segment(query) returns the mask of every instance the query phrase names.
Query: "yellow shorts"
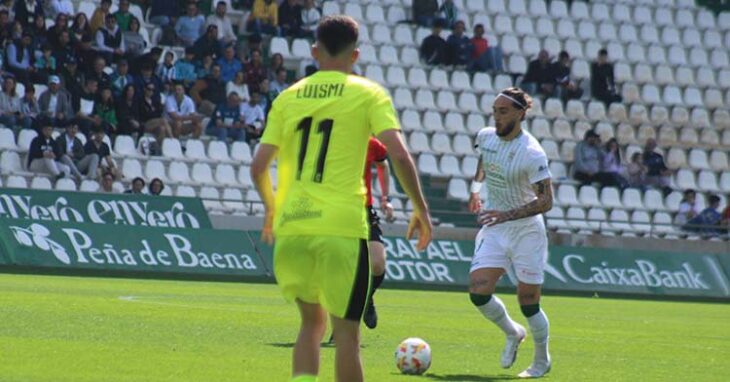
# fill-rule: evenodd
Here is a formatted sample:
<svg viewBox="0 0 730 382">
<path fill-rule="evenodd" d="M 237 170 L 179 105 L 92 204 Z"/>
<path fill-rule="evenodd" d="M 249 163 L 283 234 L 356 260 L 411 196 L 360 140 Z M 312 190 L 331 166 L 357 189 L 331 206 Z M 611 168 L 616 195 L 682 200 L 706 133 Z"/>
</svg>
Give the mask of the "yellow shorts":
<svg viewBox="0 0 730 382">
<path fill-rule="evenodd" d="M 330 314 L 340 318 L 357 321 L 361 319 L 369 293 L 370 283 L 370 265 L 367 241 L 363 239 L 327 236 L 278 236 L 276 240 L 274 251 L 274 271 L 277 282 L 285 298 L 291 302 L 298 299 L 306 303 L 319 304 Z"/>
</svg>

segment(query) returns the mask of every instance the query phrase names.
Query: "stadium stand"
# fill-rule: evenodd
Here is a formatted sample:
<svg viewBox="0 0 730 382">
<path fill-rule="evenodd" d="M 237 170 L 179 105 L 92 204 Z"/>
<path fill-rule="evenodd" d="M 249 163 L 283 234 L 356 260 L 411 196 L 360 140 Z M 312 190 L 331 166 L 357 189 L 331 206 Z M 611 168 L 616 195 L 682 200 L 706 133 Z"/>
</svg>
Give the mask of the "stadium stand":
<svg viewBox="0 0 730 382">
<path fill-rule="evenodd" d="M 556 206 L 546 217 L 549 228 L 562 232 L 673 238 L 685 237 L 679 228 L 671 225 L 683 189 L 697 189 L 700 206 L 708 194 L 721 194 L 723 208 L 730 192 L 730 166 L 727 159 L 730 140 L 730 61 L 726 47 L 730 45 L 730 11 L 709 10 L 687 0 L 629 1 L 455 0 L 468 34 L 476 24 L 484 24 L 489 44 L 503 47 L 506 72 L 469 72 L 465 68 L 448 66 L 430 67 L 419 61 L 418 46 L 431 30 L 409 23 L 412 1 L 329 0 L 319 4 L 323 15 L 343 12 L 361 21 L 361 56 L 356 71 L 384 85 L 392 94 L 410 149 L 415 156 L 435 216 L 440 224 L 473 225 L 473 218 L 465 212 L 468 184 L 478 163 L 472 138 L 481 127 L 493 124 L 490 105 L 499 89 L 519 84 L 529 64 L 543 48 L 553 57 L 565 49 L 573 59 L 569 75 L 586 90 L 579 99 L 535 98 L 534 106 L 523 126 L 540 140 L 548 155 L 555 183 Z M 134 177 L 159 178 L 166 184 L 162 194 L 204 197 L 206 208 L 217 213 L 259 215 L 264 211 L 250 181 L 249 166 L 256 141 L 238 142 L 219 141 L 205 133 L 197 139 L 177 132 L 160 143 L 110 131 L 105 140 L 122 174 L 114 188 L 127 188 Z M 617 137 L 624 163 L 650 139 L 657 139 L 660 152 L 673 172 L 668 190 L 639 188 L 615 189 L 581 185 L 572 179 L 573 148 L 591 128 L 605 141 Z M 55 179 L 30 172 L 26 167 L 27 152 L 36 131 L 7 125 L 0 128 L 0 184 L 6 187 L 92 191 L 100 190 L 97 179 Z M 301 77 L 313 63 L 309 55 L 310 41 L 300 35 L 263 36 L 265 69 L 274 53 L 282 54 L 289 82 Z M 142 23 L 140 32 L 147 44 L 144 57 L 154 59 L 155 73 L 168 50 L 182 61 L 186 48 L 176 44 L 174 33 L 152 22 L 148 11 L 133 3 L 129 12 Z M 623 102 L 607 104 L 592 99 L 588 87 L 591 75 L 590 64 L 604 47 L 614 66 L 614 78 Z M 248 62 L 259 40 L 245 32 L 236 47 L 248 81 L 261 73 Z M 398 222 L 407 220 L 408 205 L 401 191 L 392 192 Z M 227 0 L 229 17 L 243 33 L 249 9 L 234 9 Z M 99 1 L 73 1 L 74 9 L 91 19 L 99 5 Z M 46 81 L 36 81 L 36 99 L 46 90 Z M 276 95 L 269 90 L 262 102 L 266 108 Z M 261 82 L 248 82 L 248 91 L 259 91 Z M 264 73 L 265 87 L 272 87 L 274 77 Z M 205 74 L 214 68 L 205 64 L 196 70 Z M 115 73 L 116 63 L 109 63 L 104 72 Z M 171 92 L 161 83 L 155 94 Z M 150 82 L 140 77 L 134 80 L 144 86 Z M 85 141 L 89 131 L 82 131 L 78 137 Z M 203 120 L 204 130 L 210 121 L 208 114 Z M 29 84 L 18 84 L 19 93 Z M 70 77 L 62 75 L 66 88 Z M 115 0 L 111 13 L 118 11 Z M 215 96 L 210 89 L 205 98 Z"/>
</svg>

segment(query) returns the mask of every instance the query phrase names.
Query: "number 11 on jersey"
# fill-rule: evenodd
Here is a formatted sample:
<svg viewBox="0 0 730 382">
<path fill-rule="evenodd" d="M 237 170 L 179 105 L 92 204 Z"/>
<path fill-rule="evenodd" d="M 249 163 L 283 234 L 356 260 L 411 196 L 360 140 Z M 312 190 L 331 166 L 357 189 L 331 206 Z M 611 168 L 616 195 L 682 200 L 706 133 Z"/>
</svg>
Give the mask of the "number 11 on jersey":
<svg viewBox="0 0 730 382">
<path fill-rule="evenodd" d="M 318 133 L 322 134 L 322 141 L 317 158 L 315 171 L 313 177 L 313 181 L 317 183 L 322 183 L 325 164 L 331 134 L 334 123 L 333 119 L 326 119 L 319 122 L 317 129 Z M 312 124 L 312 117 L 308 117 L 301 120 L 297 127 L 297 131 L 301 131 L 301 137 L 299 154 L 298 158 L 296 179 L 301 180 L 302 173 L 305 159 L 306 159 L 309 140 Z"/>
</svg>

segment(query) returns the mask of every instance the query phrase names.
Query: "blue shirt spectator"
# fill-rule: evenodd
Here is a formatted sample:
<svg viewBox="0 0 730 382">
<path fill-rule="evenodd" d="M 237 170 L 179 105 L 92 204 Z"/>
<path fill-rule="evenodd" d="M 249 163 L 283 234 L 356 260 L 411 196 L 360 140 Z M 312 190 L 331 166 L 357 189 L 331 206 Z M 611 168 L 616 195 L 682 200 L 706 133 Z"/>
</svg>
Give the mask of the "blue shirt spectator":
<svg viewBox="0 0 730 382">
<path fill-rule="evenodd" d="M 184 58 L 181 58 L 176 61 L 174 66 L 175 70 L 175 80 L 185 82 L 186 86 L 194 82 L 197 78 L 196 67 L 194 61 L 194 51 L 190 48 L 186 48 Z"/>
<path fill-rule="evenodd" d="M 235 56 L 235 52 L 233 46 L 227 46 L 224 51 L 223 57 L 218 59 L 217 63 L 221 68 L 221 78 L 226 82 L 233 80 L 237 72 L 241 71 L 243 68 L 242 64 Z"/>
<path fill-rule="evenodd" d="M 197 5 L 194 2 L 187 5 L 187 11 L 186 15 L 180 17 L 176 23 L 175 30 L 177 36 L 185 47 L 192 46 L 199 37 L 204 33 L 205 27 L 205 18 L 198 13 Z"/>
<path fill-rule="evenodd" d="M 454 25 L 453 33 L 447 38 L 447 43 L 449 50 L 450 63 L 456 65 L 467 65 L 471 57 L 472 49 L 471 40 L 464 35 L 465 25 L 463 21 L 457 21 Z"/>
<path fill-rule="evenodd" d="M 154 24 L 164 27 L 168 25 L 172 22 L 172 18 L 177 17 L 178 13 L 179 4 L 178 0 L 155 0 L 151 2 L 150 9 L 149 21 Z"/>
<path fill-rule="evenodd" d="M 118 97 L 122 95 L 122 91 L 128 84 L 134 84 L 134 79 L 130 73 L 129 75 L 129 66 L 127 60 L 120 60 L 117 66 L 117 70 L 111 75 L 111 86 L 114 97 Z"/>
<path fill-rule="evenodd" d="M 209 135 L 216 136 L 218 140 L 225 141 L 228 137 L 235 141 L 244 141 L 245 137 L 245 130 L 242 123 L 241 102 L 237 93 L 231 92 L 227 97 L 227 101 L 218 105 L 211 117 L 206 133 Z"/>
</svg>

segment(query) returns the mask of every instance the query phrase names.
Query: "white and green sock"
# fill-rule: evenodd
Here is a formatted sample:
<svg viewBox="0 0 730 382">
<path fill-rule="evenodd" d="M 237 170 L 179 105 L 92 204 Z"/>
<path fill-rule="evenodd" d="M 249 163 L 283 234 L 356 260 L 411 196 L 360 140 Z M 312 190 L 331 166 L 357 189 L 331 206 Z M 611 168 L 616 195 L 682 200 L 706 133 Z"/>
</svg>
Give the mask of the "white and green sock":
<svg viewBox="0 0 730 382">
<path fill-rule="evenodd" d="M 517 328 L 514 321 L 510 317 L 502 301 L 497 296 L 487 295 L 478 295 L 472 294 L 471 297 L 473 303 L 482 314 L 486 318 L 494 323 L 507 335 L 514 336 L 518 334 Z"/>
</svg>

